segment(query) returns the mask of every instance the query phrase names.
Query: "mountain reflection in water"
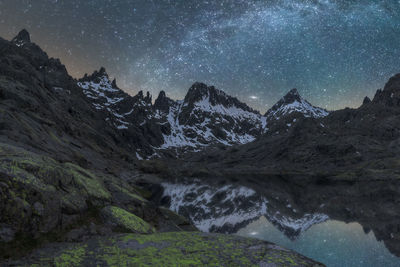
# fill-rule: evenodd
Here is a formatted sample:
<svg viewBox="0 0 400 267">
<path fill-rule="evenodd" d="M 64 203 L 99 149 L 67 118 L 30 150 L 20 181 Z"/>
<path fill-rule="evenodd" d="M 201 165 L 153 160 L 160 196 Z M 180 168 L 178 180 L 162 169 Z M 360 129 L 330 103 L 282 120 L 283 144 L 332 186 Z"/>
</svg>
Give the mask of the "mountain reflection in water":
<svg viewBox="0 0 400 267">
<path fill-rule="evenodd" d="M 365 233 L 361 225 L 357 223 L 346 223 L 332 220 L 319 224 L 313 226 L 305 232 L 302 233 L 296 240 L 292 241 L 288 238 L 264 217 L 261 218 L 238 231 L 238 235 L 266 240 L 296 251 L 323 263 L 329 267 L 334 266 L 364 266 L 383 266 L 387 267 L 392 266 L 400 266 L 400 258 L 391 254 L 382 242 L 377 241 L 373 232 Z"/>
</svg>

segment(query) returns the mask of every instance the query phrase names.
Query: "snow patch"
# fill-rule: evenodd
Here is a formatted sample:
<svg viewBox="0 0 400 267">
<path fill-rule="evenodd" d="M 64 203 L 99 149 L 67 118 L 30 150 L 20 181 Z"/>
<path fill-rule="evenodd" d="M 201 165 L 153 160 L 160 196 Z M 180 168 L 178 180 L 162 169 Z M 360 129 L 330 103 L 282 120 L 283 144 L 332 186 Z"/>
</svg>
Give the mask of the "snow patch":
<svg viewBox="0 0 400 267">
<path fill-rule="evenodd" d="M 137 153 L 139 152 L 136 152 L 136 156 L 138 160 L 143 160 L 143 158 Z"/>
</svg>

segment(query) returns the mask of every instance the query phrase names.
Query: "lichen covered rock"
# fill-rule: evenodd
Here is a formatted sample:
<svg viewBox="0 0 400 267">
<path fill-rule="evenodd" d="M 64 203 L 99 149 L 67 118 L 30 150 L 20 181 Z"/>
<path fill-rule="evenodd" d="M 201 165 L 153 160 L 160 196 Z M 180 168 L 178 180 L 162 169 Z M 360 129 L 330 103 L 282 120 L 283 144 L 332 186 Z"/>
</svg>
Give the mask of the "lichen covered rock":
<svg viewBox="0 0 400 267">
<path fill-rule="evenodd" d="M 154 228 L 149 224 L 137 216 L 121 208 L 114 206 L 107 206 L 100 211 L 104 219 L 106 224 L 110 224 L 121 229 L 124 232 L 130 232 L 143 234 L 152 233 L 154 232 Z"/>
<path fill-rule="evenodd" d="M 34 237 L 51 231 L 62 224 L 62 214 L 81 214 L 88 209 L 88 205 L 101 207 L 111 202 L 111 195 L 104 186 L 102 179 L 78 166 L 71 163 L 60 163 L 48 157 L 38 155 L 19 148 L 4 144 L 0 144 L 0 214 L 0 222 L 14 229 L 18 233 L 30 234 Z"/>
</svg>

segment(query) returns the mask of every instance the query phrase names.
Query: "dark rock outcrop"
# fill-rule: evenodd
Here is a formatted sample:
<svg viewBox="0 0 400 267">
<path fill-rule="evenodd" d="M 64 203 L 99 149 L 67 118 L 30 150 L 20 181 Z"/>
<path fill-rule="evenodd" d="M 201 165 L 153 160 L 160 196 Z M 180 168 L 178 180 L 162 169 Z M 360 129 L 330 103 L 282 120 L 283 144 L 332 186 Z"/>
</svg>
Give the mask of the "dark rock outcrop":
<svg viewBox="0 0 400 267">
<path fill-rule="evenodd" d="M 363 105 L 365 105 L 370 103 L 373 101 L 367 96 L 366 96 L 363 101 Z"/>
<path fill-rule="evenodd" d="M 21 30 L 15 38 L 13 38 L 11 42 L 17 45 L 17 46 L 21 46 L 26 43 L 30 43 L 31 41 L 29 32 L 27 30 L 23 29 L 24 30 Z"/>
</svg>

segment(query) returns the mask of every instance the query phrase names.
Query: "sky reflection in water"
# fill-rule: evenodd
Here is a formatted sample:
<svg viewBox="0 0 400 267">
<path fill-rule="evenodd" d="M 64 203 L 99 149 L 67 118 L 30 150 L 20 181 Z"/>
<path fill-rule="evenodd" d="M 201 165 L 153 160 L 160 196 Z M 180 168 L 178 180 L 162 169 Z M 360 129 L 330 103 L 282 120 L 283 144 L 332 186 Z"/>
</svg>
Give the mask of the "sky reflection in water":
<svg viewBox="0 0 400 267">
<path fill-rule="evenodd" d="M 361 225 L 357 223 L 346 223 L 332 220 L 313 226 L 308 230 L 300 235 L 294 242 L 288 238 L 274 226 L 263 216 L 259 219 L 237 233 L 241 236 L 253 237 L 273 242 L 287 248 L 292 249 L 304 255 L 326 264 L 328 267 L 335 266 L 341 267 L 346 266 L 383 266 L 387 267 L 394 266 L 400 266 L 400 259 L 390 253 L 383 243 L 377 241 L 373 232 L 365 234 Z"/>
</svg>

